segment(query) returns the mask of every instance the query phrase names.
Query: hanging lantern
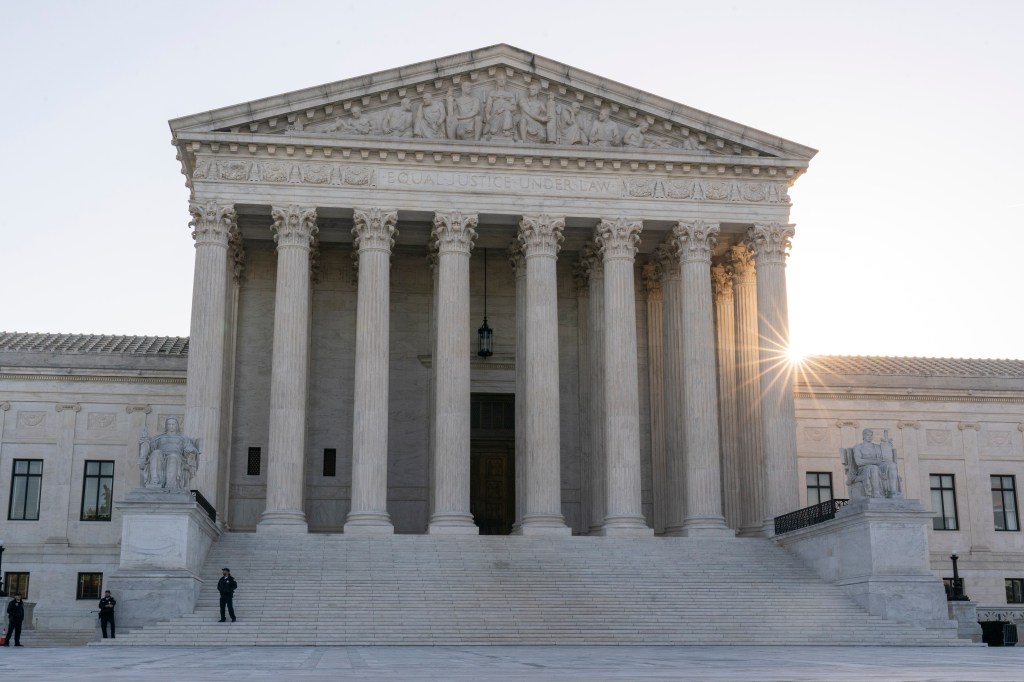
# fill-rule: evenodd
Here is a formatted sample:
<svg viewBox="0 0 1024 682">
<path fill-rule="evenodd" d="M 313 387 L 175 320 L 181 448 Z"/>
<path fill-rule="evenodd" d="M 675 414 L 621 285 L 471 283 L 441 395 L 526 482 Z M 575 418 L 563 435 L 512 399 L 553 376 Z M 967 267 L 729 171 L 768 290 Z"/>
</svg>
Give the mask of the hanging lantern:
<svg viewBox="0 0 1024 682">
<path fill-rule="evenodd" d="M 484 248 L 484 309 L 483 324 L 478 330 L 479 347 L 478 356 L 485 358 L 492 355 L 492 340 L 493 330 L 488 326 L 487 319 L 487 250 Z"/>
</svg>

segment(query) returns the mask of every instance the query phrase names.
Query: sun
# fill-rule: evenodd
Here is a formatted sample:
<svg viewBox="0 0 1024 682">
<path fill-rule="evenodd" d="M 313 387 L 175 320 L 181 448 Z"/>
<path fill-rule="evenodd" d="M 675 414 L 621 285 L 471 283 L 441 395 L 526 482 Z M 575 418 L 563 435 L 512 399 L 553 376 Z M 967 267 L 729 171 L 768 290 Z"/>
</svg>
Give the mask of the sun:
<svg viewBox="0 0 1024 682">
<path fill-rule="evenodd" d="M 806 353 L 801 349 L 791 344 L 786 351 L 786 358 L 791 365 L 797 365 L 801 364 L 806 356 Z"/>
</svg>

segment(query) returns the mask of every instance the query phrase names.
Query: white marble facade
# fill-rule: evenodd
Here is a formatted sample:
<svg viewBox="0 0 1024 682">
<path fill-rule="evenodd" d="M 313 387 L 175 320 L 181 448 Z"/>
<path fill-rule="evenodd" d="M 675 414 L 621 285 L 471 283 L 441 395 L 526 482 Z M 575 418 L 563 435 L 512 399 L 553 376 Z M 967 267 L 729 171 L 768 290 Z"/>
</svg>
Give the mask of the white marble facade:
<svg viewBox="0 0 1024 682">
<path fill-rule="evenodd" d="M 82 351 L 91 380 L 52 376 L 67 349 L 19 337 L 0 349 L 0 392 L 0 471 L 11 471 L 13 459 L 41 458 L 48 504 L 38 522 L 0 521 L 9 547 L 3 570 L 48 571 L 38 615 L 58 614 L 82 564 L 108 574 L 118 565 L 119 511 L 108 524 L 76 523 L 83 462 L 93 456 L 116 460 L 114 498 L 120 499 L 139 482 L 134 449 L 143 424 L 156 434 L 169 414 L 183 418 L 183 431 L 202 442 L 203 460 L 192 484 L 217 507 L 221 528 L 263 532 L 478 533 L 471 507 L 480 502 L 475 462 L 495 434 L 480 432 L 470 414 L 473 397 L 515 394 L 515 417 L 511 532 L 526 534 L 765 535 L 773 517 L 806 504 L 805 473 L 832 472 L 835 497 L 845 496 L 837 448 L 854 444 L 850 425 L 891 429 L 903 454 L 907 497 L 929 502 L 927 476 L 943 466 L 964 479 L 964 538 L 932 533 L 932 566 L 939 574 L 951 548 L 973 557 L 960 566 L 980 577 L 976 600 L 1001 605 L 1001 577 L 1024 577 L 1022 534 L 992 534 L 986 472 L 1024 476 L 1020 405 L 1024 379 L 1013 365 L 998 400 L 976 402 L 963 378 L 941 402 L 910 403 L 869 391 L 873 379 L 895 394 L 916 375 L 858 374 L 864 392 L 846 392 L 847 375 L 835 371 L 812 389 L 780 359 L 786 347 L 785 263 L 793 238 L 788 189 L 806 169 L 815 150 L 500 44 L 486 49 L 171 121 L 187 184 L 196 250 L 191 346 L 180 350 L 160 363 L 150 353 Z M 484 315 L 485 254 L 488 323 L 495 331 L 493 356 L 476 356 L 476 330 Z M 32 353 L 7 351 L 18 343 L 36 346 Z"/>
</svg>

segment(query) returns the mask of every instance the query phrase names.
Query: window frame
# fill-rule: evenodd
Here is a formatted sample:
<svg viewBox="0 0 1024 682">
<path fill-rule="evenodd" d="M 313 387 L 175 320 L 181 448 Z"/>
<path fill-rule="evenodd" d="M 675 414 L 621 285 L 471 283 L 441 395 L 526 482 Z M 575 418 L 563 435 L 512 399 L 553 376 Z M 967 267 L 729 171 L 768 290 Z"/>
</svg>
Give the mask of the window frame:
<svg viewBox="0 0 1024 682">
<path fill-rule="evenodd" d="M 114 460 L 85 460 L 83 474 L 82 495 L 80 509 L 80 520 L 84 522 L 108 522 L 112 521 L 114 474 L 116 464 Z M 86 497 L 90 480 L 96 480 L 96 499 L 95 499 L 97 514 L 96 518 L 86 518 Z M 110 487 L 110 503 L 107 509 L 107 515 L 103 517 L 99 516 L 98 511 L 100 507 L 100 497 L 102 493 L 102 483 L 104 479 L 109 479 Z M 89 474 L 89 464 L 99 464 L 100 474 Z M 105 476 L 102 472 L 105 464 L 110 464 L 110 474 Z"/>
<path fill-rule="evenodd" d="M 30 572 L 13 571 L 4 573 L 3 592 L 0 592 L 0 596 L 9 596 L 19 592 L 26 601 L 29 597 L 28 593 L 30 585 Z M 17 583 L 16 591 L 12 591 L 11 586 L 12 575 Z"/>
<path fill-rule="evenodd" d="M 1015 475 L 993 474 L 989 476 L 992 484 L 993 502 L 993 514 L 994 530 L 1001 532 L 1015 532 L 1020 530 L 1020 521 L 1017 503 Z M 995 494 L 1000 493 L 1001 510 L 997 510 L 995 503 Z M 1007 512 L 1007 493 L 1009 493 L 1009 499 L 1012 505 L 1011 509 Z M 1013 528 L 1008 527 L 1007 521 L 1010 517 L 1012 513 Z M 1001 514 L 1004 527 L 1000 528 L 998 520 Z M 1007 479 L 1010 484 L 1009 488 L 1003 487 Z M 997 479 L 1000 487 L 996 488 L 996 479 Z"/>
<path fill-rule="evenodd" d="M 97 600 L 101 598 L 103 591 L 103 572 L 90 572 L 80 572 L 77 574 L 76 589 L 76 600 Z M 85 590 L 86 583 L 91 580 L 95 580 L 95 596 L 92 593 L 86 594 Z"/>
<path fill-rule="evenodd" d="M 931 496 L 933 517 L 933 530 L 940 531 L 960 531 L 956 493 L 955 474 L 939 473 L 941 474 L 929 474 L 929 480 Z M 952 518 L 946 512 L 946 492 L 949 492 L 952 503 Z M 936 492 L 939 492 L 939 509 L 935 509 Z M 948 478 L 950 484 L 948 488 L 944 486 L 943 478 Z M 953 526 L 949 527 L 945 524 L 950 517 L 953 521 Z M 934 479 L 939 478 L 939 487 L 935 487 Z M 937 525 L 941 522 L 942 526 Z"/>
<path fill-rule="evenodd" d="M 807 471 L 805 474 L 805 489 L 807 506 L 814 506 L 835 499 L 833 483 L 832 472 Z M 829 499 L 821 499 L 821 490 L 828 490 Z M 828 485 L 824 486 L 820 484 L 822 475 L 827 477 Z M 811 490 L 816 491 L 817 501 L 811 502 Z M 809 477 L 813 475 L 815 477 L 817 484 L 812 486 Z"/>
<path fill-rule="evenodd" d="M 40 520 L 42 494 L 41 490 L 44 465 L 44 459 L 13 459 L 12 464 L 12 472 L 9 492 L 8 521 L 36 521 Z M 15 497 L 16 487 L 19 479 L 24 479 L 25 492 L 23 497 L 22 512 L 23 516 L 19 517 L 14 516 Z M 36 488 L 35 517 L 26 516 L 28 505 L 30 483 L 32 479 L 38 479 L 38 484 Z M 17 473 L 18 463 L 27 463 L 27 469 L 26 473 Z M 39 470 L 37 474 L 32 472 L 32 463 L 39 463 Z"/>
<path fill-rule="evenodd" d="M 1024 578 L 1005 578 L 1004 583 L 1006 591 L 1006 596 L 1007 604 L 1024 604 Z"/>
</svg>

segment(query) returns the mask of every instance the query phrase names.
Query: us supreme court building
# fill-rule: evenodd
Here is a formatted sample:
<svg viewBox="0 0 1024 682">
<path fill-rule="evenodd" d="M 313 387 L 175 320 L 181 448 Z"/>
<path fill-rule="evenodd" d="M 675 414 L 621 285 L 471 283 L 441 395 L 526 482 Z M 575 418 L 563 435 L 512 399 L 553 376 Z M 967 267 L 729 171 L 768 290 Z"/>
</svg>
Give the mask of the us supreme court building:
<svg viewBox="0 0 1024 682">
<path fill-rule="evenodd" d="M 776 516 L 847 494 L 839 448 L 854 445 L 865 427 L 895 439 L 905 492 L 941 518 L 929 532 L 935 577 L 948 577 L 948 553 L 958 550 L 969 593 L 984 606 L 1012 610 L 1024 577 L 1024 554 L 1016 507 L 1016 487 L 1024 473 L 1024 362 L 1004 361 L 816 357 L 796 366 L 788 357 L 786 259 L 799 251 L 788 191 L 807 169 L 816 150 L 506 45 L 492 47 L 176 119 L 169 126 L 187 187 L 195 252 L 191 330 L 187 339 L 10 333 L 0 337 L 0 471 L 11 476 L 3 528 L 7 582 L 24 580 L 38 619 L 69 627 L 84 621 L 81 574 L 110 576 L 122 566 L 122 501 L 140 485 L 139 435 L 164 433 L 172 416 L 201 452 L 189 485 L 214 508 L 218 533 L 254 532 L 271 544 L 283 534 L 770 537 Z"/>
</svg>

